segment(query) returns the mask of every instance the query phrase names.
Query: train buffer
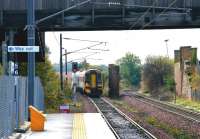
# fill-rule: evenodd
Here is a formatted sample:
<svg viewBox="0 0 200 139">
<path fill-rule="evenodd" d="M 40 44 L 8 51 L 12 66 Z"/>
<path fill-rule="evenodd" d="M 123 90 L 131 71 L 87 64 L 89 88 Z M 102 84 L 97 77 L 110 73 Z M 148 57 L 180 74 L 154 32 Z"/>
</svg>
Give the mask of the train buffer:
<svg viewBox="0 0 200 139">
<path fill-rule="evenodd" d="M 116 138 L 103 118 L 100 113 L 59 113 L 55 114 L 47 114 L 46 119 L 47 119 L 45 123 L 44 130 L 43 132 L 38 132 L 32 131 L 30 130 L 26 133 L 22 135 L 22 139 L 103 139 L 114 139 Z"/>
</svg>

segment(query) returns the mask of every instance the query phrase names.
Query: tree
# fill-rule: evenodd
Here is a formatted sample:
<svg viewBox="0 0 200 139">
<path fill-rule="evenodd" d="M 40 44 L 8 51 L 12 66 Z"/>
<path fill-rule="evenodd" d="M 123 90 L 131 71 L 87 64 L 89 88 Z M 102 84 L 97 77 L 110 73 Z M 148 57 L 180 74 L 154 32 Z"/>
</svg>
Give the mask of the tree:
<svg viewBox="0 0 200 139">
<path fill-rule="evenodd" d="M 166 87 L 164 88 L 170 91 L 173 91 L 175 84 L 173 76 L 173 61 L 166 57 L 158 56 L 148 56 L 146 59 L 146 61 L 143 68 L 143 81 L 148 91 L 153 92 L 155 91 L 156 92 L 159 88 L 164 87 Z"/>
<path fill-rule="evenodd" d="M 53 111 L 58 110 L 58 107 L 59 105 L 64 103 L 64 98 L 60 93 L 60 81 L 59 74 L 57 74 L 48 58 L 48 53 L 46 53 L 45 62 L 37 63 L 36 64 L 36 76 L 39 76 L 41 80 L 42 84 L 44 88 L 45 96 L 45 106 L 48 112 L 49 111 Z M 27 63 L 20 63 L 19 66 L 19 75 L 23 76 L 27 76 Z M 70 93 L 65 91 L 65 92 L 65 96 L 67 92 L 68 94 Z M 65 90 L 66 90 L 67 86 L 65 86 Z"/>
<path fill-rule="evenodd" d="M 141 78 L 141 62 L 138 56 L 135 55 L 131 53 L 126 53 L 126 55 L 118 60 L 117 59 L 117 63 L 120 67 L 120 73 L 122 80 L 124 80 L 129 83 L 131 84 L 129 85 L 138 86 L 140 84 Z"/>
</svg>

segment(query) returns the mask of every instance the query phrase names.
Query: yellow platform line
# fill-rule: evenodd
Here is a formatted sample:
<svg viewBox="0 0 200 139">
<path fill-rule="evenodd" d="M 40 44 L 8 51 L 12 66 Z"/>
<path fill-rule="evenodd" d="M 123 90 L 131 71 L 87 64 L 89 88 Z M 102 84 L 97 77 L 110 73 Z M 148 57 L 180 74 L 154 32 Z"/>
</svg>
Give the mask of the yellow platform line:
<svg viewBox="0 0 200 139">
<path fill-rule="evenodd" d="M 78 114 L 74 114 L 73 121 L 73 126 L 72 135 L 72 139 L 87 139 L 86 132 L 85 124 L 84 122 L 84 118 L 83 114 L 79 113 Z"/>
</svg>

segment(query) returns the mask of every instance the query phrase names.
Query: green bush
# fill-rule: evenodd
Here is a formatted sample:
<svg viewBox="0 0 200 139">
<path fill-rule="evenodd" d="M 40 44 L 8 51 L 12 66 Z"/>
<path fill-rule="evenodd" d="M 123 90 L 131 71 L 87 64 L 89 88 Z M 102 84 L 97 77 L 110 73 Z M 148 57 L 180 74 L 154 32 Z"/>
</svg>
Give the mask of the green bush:
<svg viewBox="0 0 200 139">
<path fill-rule="evenodd" d="M 192 56 L 191 63 L 194 65 L 198 64 L 197 63 L 197 50 L 196 49 L 192 49 Z"/>
<path fill-rule="evenodd" d="M 161 93 L 158 91 L 163 88 L 165 88 L 166 91 L 174 91 L 175 86 L 174 75 L 174 65 L 173 61 L 166 57 L 158 56 L 148 56 L 143 67 L 143 83 L 147 91 L 151 92 L 153 94 L 154 92 L 156 96 L 157 95 L 159 95 L 155 93 Z"/>
<path fill-rule="evenodd" d="M 60 79 L 59 75 L 55 72 L 51 63 L 48 59 L 48 57 L 46 57 L 45 62 L 41 63 L 36 63 L 36 76 L 39 76 L 41 80 L 42 84 L 44 88 L 45 96 L 44 95 L 45 101 L 45 107 L 47 112 L 57 112 L 59 107 L 59 105 L 64 104 L 64 100 L 66 96 L 66 94 L 70 94 L 71 93 L 66 93 L 70 91 L 67 86 L 67 89 L 65 84 L 65 90 L 62 94 L 60 88 Z M 26 76 L 27 74 L 27 64 L 25 63 L 20 63 L 19 68 L 19 74 L 23 76 Z"/>
<path fill-rule="evenodd" d="M 164 79 L 164 85 L 166 89 L 167 90 L 173 92 L 175 91 L 175 81 L 173 76 L 165 76 Z"/>
<path fill-rule="evenodd" d="M 198 91 L 200 90 L 200 84 L 199 86 L 200 82 L 200 75 L 196 74 L 195 74 L 191 77 L 190 81 L 191 80 L 192 89 L 195 91 L 195 90 Z"/>
</svg>

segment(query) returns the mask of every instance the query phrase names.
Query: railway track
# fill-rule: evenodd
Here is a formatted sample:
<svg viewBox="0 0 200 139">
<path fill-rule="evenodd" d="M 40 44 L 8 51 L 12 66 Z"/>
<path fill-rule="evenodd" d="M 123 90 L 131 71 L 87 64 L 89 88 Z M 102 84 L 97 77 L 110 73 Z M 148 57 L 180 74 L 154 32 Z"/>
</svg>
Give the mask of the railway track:
<svg viewBox="0 0 200 139">
<path fill-rule="evenodd" d="M 134 121 L 131 119 L 105 99 L 101 98 L 90 98 L 90 101 L 94 104 L 97 109 L 99 113 L 101 113 L 107 123 L 115 135 L 117 139 L 157 139 L 153 135 L 139 125 Z"/>
<path fill-rule="evenodd" d="M 144 96 L 136 93 L 132 94 L 134 93 L 130 93 L 126 94 L 122 94 L 126 96 L 131 96 L 136 98 L 136 99 L 145 103 L 152 106 L 160 109 L 171 113 L 182 117 L 193 122 L 197 122 L 200 123 L 200 113 L 198 112 L 197 112 L 183 108 L 182 107 L 173 105 L 169 103 L 164 102 L 157 100 L 147 97 Z"/>
</svg>

